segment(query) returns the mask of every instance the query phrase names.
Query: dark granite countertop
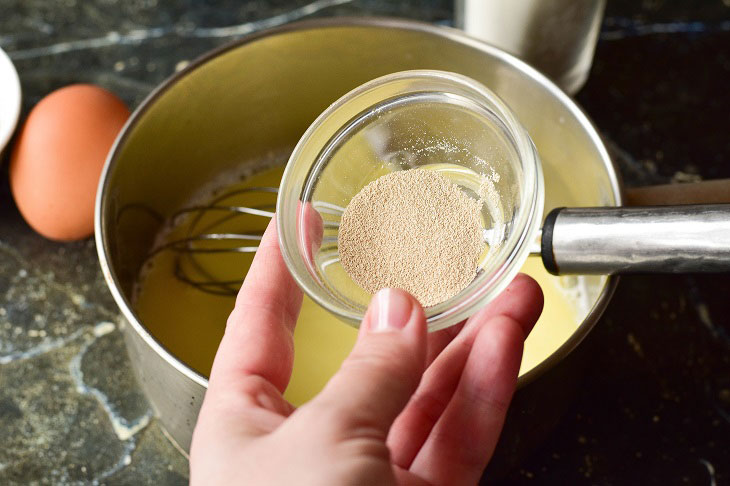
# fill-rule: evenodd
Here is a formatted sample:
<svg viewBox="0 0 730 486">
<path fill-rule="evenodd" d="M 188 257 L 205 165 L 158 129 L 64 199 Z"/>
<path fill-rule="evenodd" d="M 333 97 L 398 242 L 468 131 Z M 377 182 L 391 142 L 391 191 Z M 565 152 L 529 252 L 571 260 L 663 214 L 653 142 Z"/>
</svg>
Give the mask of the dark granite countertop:
<svg viewBox="0 0 730 486">
<path fill-rule="evenodd" d="M 188 461 L 167 441 L 133 379 L 119 329 L 123 323 L 100 275 L 93 240 L 61 245 L 44 240 L 25 225 L 12 202 L 7 183 L 7 163 L 0 171 L 0 483 L 185 484 Z M 598 348 L 580 392 L 549 439 L 504 481 L 508 484 L 727 484 L 730 474 L 730 275 L 624 278 L 604 317 L 591 335 Z M 610 0 L 590 79 L 576 97 L 604 135 L 629 186 L 672 181 L 679 182 L 730 176 L 730 2 L 726 0 Z M 269 23 L 283 23 L 307 16 L 358 15 L 376 14 L 407 17 L 449 25 L 452 18 L 451 0 L 345 0 L 166 2 L 155 0 L 0 0 L 0 45 L 15 62 L 22 82 L 24 114 L 50 90 L 74 82 L 94 82 L 118 94 L 133 108 L 161 81 L 200 54 Z"/>
</svg>

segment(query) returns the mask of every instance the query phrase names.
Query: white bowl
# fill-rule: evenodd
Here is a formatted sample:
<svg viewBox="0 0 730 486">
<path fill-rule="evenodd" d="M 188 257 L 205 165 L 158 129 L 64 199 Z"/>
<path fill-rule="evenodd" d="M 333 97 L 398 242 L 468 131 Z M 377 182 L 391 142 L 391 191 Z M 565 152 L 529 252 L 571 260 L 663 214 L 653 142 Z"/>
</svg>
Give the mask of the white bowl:
<svg viewBox="0 0 730 486">
<path fill-rule="evenodd" d="M 0 153 L 3 152 L 11 137 L 18 122 L 21 108 L 21 88 L 19 78 L 16 70 L 10 59 L 4 51 L 0 48 Z"/>
</svg>

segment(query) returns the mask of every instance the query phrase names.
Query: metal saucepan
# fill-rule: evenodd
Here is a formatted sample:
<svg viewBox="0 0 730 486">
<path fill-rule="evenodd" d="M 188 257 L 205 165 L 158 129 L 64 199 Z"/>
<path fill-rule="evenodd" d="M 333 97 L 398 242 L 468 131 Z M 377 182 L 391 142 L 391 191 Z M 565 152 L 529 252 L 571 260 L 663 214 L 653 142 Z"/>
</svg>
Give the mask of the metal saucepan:
<svg viewBox="0 0 730 486">
<path fill-rule="evenodd" d="M 134 371 L 159 419 L 173 441 L 186 451 L 208 380 L 168 351 L 164 342 L 157 341 L 134 312 L 131 302 L 134 282 L 161 223 L 139 207 L 151 208 L 160 215 L 170 215 L 204 184 L 219 174 L 275 151 L 291 149 L 312 121 L 334 100 L 358 85 L 384 74 L 411 69 L 437 69 L 462 73 L 488 86 L 507 102 L 530 133 L 541 156 L 546 182 L 546 212 L 560 206 L 620 206 L 624 200 L 616 170 L 596 130 L 574 102 L 537 71 L 502 51 L 472 39 L 458 31 L 410 21 L 375 19 L 337 19 L 303 22 L 254 34 L 201 58 L 157 88 L 134 112 L 110 153 L 101 181 L 96 206 L 96 239 L 101 266 L 113 296 L 129 323 L 124 332 Z M 592 307 L 582 324 L 552 355 L 519 379 L 519 387 L 494 464 L 513 462 L 544 436 L 556 420 L 580 367 L 572 362 L 580 353 L 571 353 L 593 328 L 610 299 L 617 282 L 614 277 L 590 276 L 588 280 Z"/>
</svg>

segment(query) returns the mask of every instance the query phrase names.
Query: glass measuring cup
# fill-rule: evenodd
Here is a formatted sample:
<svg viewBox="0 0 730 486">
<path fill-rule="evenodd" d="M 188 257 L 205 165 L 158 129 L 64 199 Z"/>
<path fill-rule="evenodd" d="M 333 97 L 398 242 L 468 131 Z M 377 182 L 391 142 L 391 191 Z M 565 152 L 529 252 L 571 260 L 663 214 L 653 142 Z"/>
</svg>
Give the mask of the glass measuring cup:
<svg viewBox="0 0 730 486">
<path fill-rule="evenodd" d="M 430 70 L 417 70 L 390 74 L 361 85 L 335 102 L 314 121 L 295 147 L 283 176 L 277 202 L 277 223 L 282 254 L 295 280 L 312 299 L 348 323 L 359 326 L 372 295 L 353 282 L 340 263 L 337 245 L 338 222 L 349 201 L 368 183 L 389 172 L 410 169 L 435 170 L 458 185 L 470 196 L 483 201 L 481 212 L 486 250 L 480 258 L 473 281 L 454 297 L 425 309 L 429 330 L 437 330 L 459 322 L 474 313 L 506 287 L 524 262 L 541 223 L 544 195 L 542 172 L 537 152 L 527 133 L 506 105 L 495 94 L 474 80 L 454 73 Z"/>
</svg>

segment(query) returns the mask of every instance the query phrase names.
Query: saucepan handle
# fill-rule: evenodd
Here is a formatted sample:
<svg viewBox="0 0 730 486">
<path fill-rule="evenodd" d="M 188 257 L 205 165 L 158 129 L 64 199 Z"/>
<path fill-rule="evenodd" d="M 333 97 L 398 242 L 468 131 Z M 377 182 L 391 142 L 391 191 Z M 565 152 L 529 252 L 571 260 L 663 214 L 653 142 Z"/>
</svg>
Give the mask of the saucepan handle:
<svg viewBox="0 0 730 486">
<path fill-rule="evenodd" d="M 730 204 L 704 204 L 700 205 L 633 207 L 557 208 L 549 213 L 543 225 L 541 241 L 541 255 L 546 269 L 554 274 L 596 274 L 657 273 L 730 272 Z"/>
</svg>

